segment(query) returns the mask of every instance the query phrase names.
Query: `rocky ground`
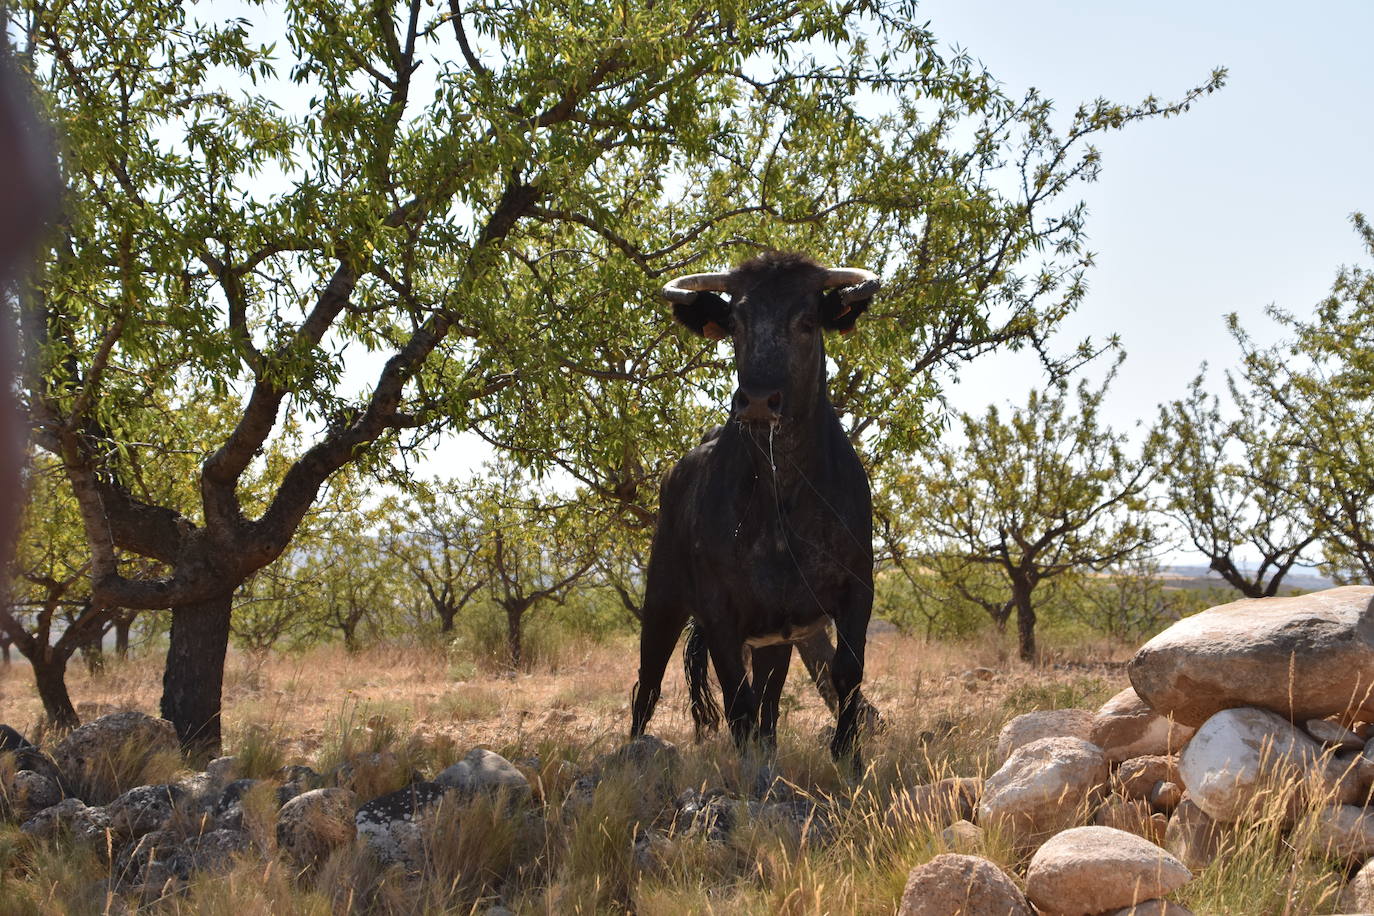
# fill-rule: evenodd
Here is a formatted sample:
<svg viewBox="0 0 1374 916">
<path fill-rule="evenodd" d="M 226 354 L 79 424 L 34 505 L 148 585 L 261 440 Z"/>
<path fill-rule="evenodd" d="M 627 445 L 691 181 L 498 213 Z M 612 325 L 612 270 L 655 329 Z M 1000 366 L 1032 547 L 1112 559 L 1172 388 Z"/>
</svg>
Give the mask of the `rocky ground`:
<svg viewBox="0 0 1374 916">
<path fill-rule="evenodd" d="M 179 768 L 171 725 L 139 711 L 114 712 L 37 748 L 17 729 L 0 731 L 0 815 L 12 824 L 0 858 L 0 893 L 47 874 L 35 864 L 57 849 L 84 856 L 83 887 L 66 889 L 71 901 L 103 902 L 103 911 L 207 912 L 210 901 L 238 900 L 232 883 L 257 878 L 267 912 L 489 912 L 891 912 L 927 916 L 1001 914 L 1374 913 L 1374 839 L 1371 677 L 1374 673 L 1374 588 L 1344 588 L 1313 595 L 1223 606 L 1183 621 L 1143 645 L 1126 666 L 1083 671 L 1066 659 L 1059 672 L 1015 672 L 1001 658 L 941 672 L 906 663 L 908 646 L 878 650 L 872 693 L 887 713 L 887 729 L 869 738 L 869 771 L 854 784 L 823 759 L 825 716 L 796 677 L 778 761 L 740 760 L 725 741 L 689 747 L 682 721 L 669 714 L 658 739 L 569 741 L 532 729 L 498 748 L 426 742 L 377 714 L 329 754 L 289 755 L 257 737 L 195 773 Z"/>
</svg>

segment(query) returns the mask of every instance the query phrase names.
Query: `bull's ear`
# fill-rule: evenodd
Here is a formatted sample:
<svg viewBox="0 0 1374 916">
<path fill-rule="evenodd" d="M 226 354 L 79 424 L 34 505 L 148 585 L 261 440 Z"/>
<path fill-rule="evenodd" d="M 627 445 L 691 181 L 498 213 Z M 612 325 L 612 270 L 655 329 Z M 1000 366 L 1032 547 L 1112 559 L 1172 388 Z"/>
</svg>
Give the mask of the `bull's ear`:
<svg viewBox="0 0 1374 916">
<path fill-rule="evenodd" d="M 731 335 L 733 328 L 730 303 L 712 292 L 699 292 L 688 302 L 673 302 L 673 316 L 682 324 L 697 334 L 713 340 L 719 340 Z"/>
<path fill-rule="evenodd" d="M 846 302 L 842 299 L 843 289 L 832 289 L 825 292 L 822 296 L 820 311 L 823 327 L 845 334 L 853 330 L 855 323 L 859 316 L 869 308 L 872 297 Z"/>
</svg>

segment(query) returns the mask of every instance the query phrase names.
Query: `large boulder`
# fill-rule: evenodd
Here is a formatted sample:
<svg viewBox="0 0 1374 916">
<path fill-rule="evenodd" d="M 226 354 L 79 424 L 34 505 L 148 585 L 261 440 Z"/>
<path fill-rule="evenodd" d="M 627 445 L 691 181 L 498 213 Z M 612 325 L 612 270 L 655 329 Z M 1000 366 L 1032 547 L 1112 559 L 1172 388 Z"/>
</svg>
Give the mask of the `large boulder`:
<svg viewBox="0 0 1374 916">
<path fill-rule="evenodd" d="M 1099 747 L 1076 737 L 1041 738 L 1015 750 L 1001 768 L 985 781 L 978 811 L 980 826 L 1005 831 L 1017 845 L 1026 845 L 1087 819 L 1092 801 L 1108 779 L 1108 765 Z"/>
<path fill-rule="evenodd" d="M 111 828 L 120 840 L 127 841 L 164 828 L 172 818 L 175 808 L 185 797 L 185 791 L 174 785 L 151 785 L 136 787 L 122 794 L 105 807 Z"/>
<path fill-rule="evenodd" d="M 995 758 L 999 763 L 1004 761 L 1017 749 L 1036 740 L 1051 737 L 1070 737 L 1089 741 L 1095 714 L 1087 710 L 1069 708 L 1034 711 L 1016 716 L 1005 724 L 999 734 Z"/>
<path fill-rule="evenodd" d="M 179 752 L 179 742 L 172 723 L 133 710 L 103 716 L 74 730 L 59 742 L 51 753 L 68 791 L 90 804 L 105 804 L 129 788 L 143 784 L 140 780 L 144 768 L 153 756 L 164 753 L 173 754 Z"/>
<path fill-rule="evenodd" d="M 1140 756 L 1163 756 L 1177 753 L 1188 741 L 1194 730 L 1157 712 L 1141 699 L 1134 688 L 1128 687 L 1107 701 L 1096 711 L 1087 739 L 1103 748 L 1109 762 L 1118 762 Z"/>
<path fill-rule="evenodd" d="M 1250 815 L 1258 819 L 1277 801 L 1295 809 L 1303 797 L 1302 789 L 1330 786 L 1331 776 L 1319 745 L 1279 715 L 1264 709 L 1230 708 L 1214 714 L 1199 729 L 1179 758 L 1179 772 L 1189 796 L 1201 809 L 1218 822 L 1235 822 Z M 1256 800 L 1262 792 L 1266 798 Z"/>
<path fill-rule="evenodd" d="M 1361 806 L 1342 805 L 1323 808 L 1313 813 L 1311 821 L 1310 848 L 1318 854 L 1352 863 L 1365 861 L 1374 855 L 1374 815 Z"/>
<path fill-rule="evenodd" d="M 1293 597 L 1238 600 L 1180 620 L 1142 646 L 1127 666 L 1130 680 L 1137 693 L 1153 709 L 1187 725 L 1199 725 L 1222 709 L 1255 705 L 1275 711 L 1294 721 L 1340 715 L 1374 721 L 1374 587 L 1349 586 Z"/>
<path fill-rule="evenodd" d="M 1186 795 L 1172 813 L 1165 832 L 1165 848 L 1196 873 L 1203 870 L 1216 858 L 1224 835 L 1223 827 L 1209 816 Z"/>
<path fill-rule="evenodd" d="M 22 822 L 43 810 L 57 804 L 63 800 L 63 794 L 59 785 L 49 777 L 37 772 L 25 769 L 17 771 L 8 779 L 0 792 L 0 815 L 8 814 L 13 820 Z"/>
<path fill-rule="evenodd" d="M 1131 906 L 1169 894 L 1188 883 L 1193 877 L 1185 865 L 1165 850 L 1133 834 L 1107 827 L 1092 826 L 1070 829 L 1054 836 L 1039 848 L 1031 860 L 1026 877 L 1027 896 L 1041 912 L 1063 916 L 1086 916 Z"/>
<path fill-rule="evenodd" d="M 898 916 L 1032 916 L 1033 912 L 1024 896 L 1008 876 L 989 860 L 974 856 L 951 853 L 940 855 L 911 870 L 898 910 Z"/>
<path fill-rule="evenodd" d="M 76 798 L 69 798 L 40 812 L 21 824 L 20 830 L 24 833 L 39 839 L 50 840 L 65 834 L 78 843 L 93 847 L 102 852 L 106 850 L 110 843 L 109 833 L 110 823 L 109 817 L 104 808 L 93 808 Z"/>
<path fill-rule="evenodd" d="M 357 833 L 382 865 L 400 863 L 412 869 L 419 866 L 422 856 L 422 823 L 438 806 L 449 788 L 433 782 L 417 782 L 407 787 L 369 801 L 358 809 L 354 817 Z"/>
<path fill-rule="evenodd" d="M 1374 913 L 1374 858 L 1365 863 L 1343 888 L 1336 904 L 1341 913 Z"/>
</svg>

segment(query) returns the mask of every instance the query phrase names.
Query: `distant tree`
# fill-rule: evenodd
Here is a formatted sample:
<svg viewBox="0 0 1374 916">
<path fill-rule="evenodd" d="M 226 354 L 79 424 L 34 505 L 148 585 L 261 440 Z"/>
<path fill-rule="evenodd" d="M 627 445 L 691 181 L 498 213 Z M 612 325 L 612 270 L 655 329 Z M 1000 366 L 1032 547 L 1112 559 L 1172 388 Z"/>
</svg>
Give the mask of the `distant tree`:
<svg viewBox="0 0 1374 916">
<path fill-rule="evenodd" d="M 388 520 L 388 527 L 380 543 L 417 585 L 429 610 L 438 621 L 440 633 L 451 633 L 458 614 L 474 600 L 486 583 L 477 556 L 482 547 L 477 519 L 468 514 L 463 498 L 463 486 L 456 481 L 421 485 L 404 499 L 391 501 L 382 511 Z"/>
<path fill-rule="evenodd" d="M 1152 635 L 1163 626 L 1206 606 L 1193 595 L 1168 584 L 1161 564 L 1153 557 L 1144 556 L 1133 558 L 1095 574 L 1066 577 L 1069 594 L 1062 604 L 1068 614 L 1096 631 L 1123 640 L 1133 640 Z"/>
<path fill-rule="evenodd" d="M 1294 445 L 1292 422 L 1269 414 L 1253 395 L 1228 378 L 1233 418 L 1222 418 L 1218 396 L 1207 393 L 1201 373 L 1191 384 L 1188 396 L 1161 406 L 1154 432 L 1156 452 L 1164 458 L 1157 465 L 1165 493 L 1164 510 L 1182 527 L 1193 547 L 1208 558 L 1210 568 L 1247 598 L 1276 596 L 1286 575 L 1303 560 L 1303 552 L 1317 539 L 1318 531 L 1298 493 L 1311 487 L 1310 475 Z M 1246 569 L 1237 552 L 1251 552 L 1259 561 L 1252 571 Z"/>
<path fill-rule="evenodd" d="M 1233 314 L 1229 325 L 1244 354 L 1242 373 L 1268 423 L 1283 431 L 1282 444 L 1289 449 L 1301 476 L 1284 495 L 1293 514 L 1308 516 L 1319 534 L 1322 570 L 1340 582 L 1374 582 L 1374 355 L 1374 268 L 1352 265 L 1339 270 L 1331 291 L 1307 321 L 1274 307 L 1268 313 L 1290 333 L 1290 339 L 1271 347 L 1257 347 Z M 1374 259 L 1374 229 L 1363 214 L 1355 213 L 1351 221 L 1368 255 Z"/>
<path fill-rule="evenodd" d="M 538 491 L 511 470 L 492 472 L 486 480 L 473 484 L 468 509 L 479 524 L 481 548 L 477 555 L 487 597 L 500 609 L 505 619 L 508 660 L 513 670 L 523 662 L 523 632 L 528 614 L 544 603 L 562 603 L 594 567 L 598 558 L 597 532 L 587 529 L 587 513 L 575 500 L 559 499 Z"/>
<path fill-rule="evenodd" d="M 1017 621 L 1019 656 L 1028 661 L 1035 659 L 1036 592 L 1044 582 L 1066 574 L 1111 568 L 1150 549 L 1157 539 L 1148 518 L 1149 460 L 1128 455 L 1125 437 L 1101 426 L 1100 407 L 1109 380 L 1098 390 L 1081 381 L 1071 405 L 1067 383 L 1032 392 L 1025 406 L 1015 408 L 1006 419 L 995 405 L 980 417 L 961 415 L 963 443 L 939 446 L 911 482 L 908 498 L 921 507 L 931 555 L 945 559 L 941 571 L 952 575 L 974 564 L 993 571 L 1004 580 Z"/>
</svg>

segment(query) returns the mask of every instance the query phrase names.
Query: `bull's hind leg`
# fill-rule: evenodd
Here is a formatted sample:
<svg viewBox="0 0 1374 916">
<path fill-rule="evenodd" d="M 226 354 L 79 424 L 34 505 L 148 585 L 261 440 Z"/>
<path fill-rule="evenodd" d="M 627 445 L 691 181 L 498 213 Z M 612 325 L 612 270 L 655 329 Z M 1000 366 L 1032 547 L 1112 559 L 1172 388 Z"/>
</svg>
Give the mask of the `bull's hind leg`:
<svg viewBox="0 0 1374 916">
<path fill-rule="evenodd" d="M 646 599 L 641 626 L 639 676 L 632 695 L 632 718 L 631 737 L 643 735 L 660 696 L 663 676 L 688 616 L 673 605 L 664 605 Z"/>
<path fill-rule="evenodd" d="M 780 698 L 788 671 L 792 654 L 792 647 L 789 643 L 780 645 L 754 648 L 752 657 L 753 679 L 753 689 L 758 698 L 759 706 L 759 739 L 765 750 L 771 754 L 776 749 L 776 734 L 779 715 Z"/>
</svg>

